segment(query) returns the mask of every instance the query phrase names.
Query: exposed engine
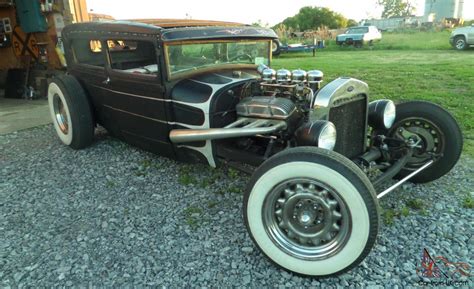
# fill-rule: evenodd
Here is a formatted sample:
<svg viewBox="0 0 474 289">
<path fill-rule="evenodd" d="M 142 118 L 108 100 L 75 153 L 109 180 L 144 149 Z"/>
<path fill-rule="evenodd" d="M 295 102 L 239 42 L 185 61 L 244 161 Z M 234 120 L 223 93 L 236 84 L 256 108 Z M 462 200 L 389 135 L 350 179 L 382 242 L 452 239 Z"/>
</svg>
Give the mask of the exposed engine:
<svg viewBox="0 0 474 289">
<path fill-rule="evenodd" d="M 335 141 L 335 128 L 333 124 L 327 121 L 311 119 L 311 113 L 314 105 L 316 93 L 320 89 L 323 78 L 323 73 L 318 70 L 306 71 L 299 69 L 290 72 L 289 70 L 283 69 L 276 71 L 261 64 L 258 69 L 262 77 L 257 90 L 262 95 L 245 97 L 236 105 L 236 112 L 238 117 L 279 120 L 286 122 L 285 133 L 280 136 L 288 138 L 285 140 L 292 143 L 288 145 L 314 145 L 322 146 L 329 149 L 333 149 Z M 321 141 L 320 135 L 325 139 L 334 139 L 334 142 Z"/>
<path fill-rule="evenodd" d="M 376 129 L 389 128 L 394 120 L 394 106 L 392 101 L 377 101 L 369 105 L 367 96 L 368 88 L 367 83 L 351 78 L 339 78 L 322 87 L 323 73 L 317 69 L 307 72 L 300 69 L 291 71 L 284 69 L 276 71 L 264 65 L 259 65 L 258 70 L 261 77 L 241 72 L 233 72 L 203 76 L 192 81 L 183 81 L 173 90 L 173 98 L 178 101 L 184 100 L 197 109 L 188 109 L 177 117 L 187 129 L 173 129 L 170 133 L 171 142 L 178 144 L 186 144 L 186 148 L 198 151 L 209 152 L 214 140 L 217 155 L 225 159 L 247 159 L 250 164 L 254 159 L 258 163 L 277 152 L 293 146 L 314 146 L 338 152 L 350 158 L 358 157 L 366 151 L 367 143 L 367 124 Z M 179 104 L 173 104 L 177 116 L 181 109 Z M 202 115 L 202 124 L 190 123 L 199 119 L 198 114 Z M 205 153 L 208 160 L 213 156 L 209 153 Z M 200 99 L 199 103 L 194 104 L 195 99 Z M 205 141 L 205 147 L 200 143 Z"/>
<path fill-rule="evenodd" d="M 299 112 L 306 113 L 310 111 L 314 104 L 316 93 L 320 89 L 323 78 L 323 73 L 318 70 L 314 70 L 307 72 L 303 70 L 299 69 L 291 71 L 283 69 L 276 71 L 264 65 L 259 65 L 258 70 L 262 77 L 262 81 L 260 84 L 260 88 L 264 96 L 271 97 L 282 97 L 291 100 L 295 105 Z"/>
<path fill-rule="evenodd" d="M 238 103 L 236 107 L 236 111 L 238 116 L 247 117 L 251 117 L 286 120 L 290 118 L 297 110 L 296 105 L 291 100 L 284 98 L 280 98 L 261 96 L 257 96 L 255 97 L 247 97 L 242 100 Z"/>
</svg>

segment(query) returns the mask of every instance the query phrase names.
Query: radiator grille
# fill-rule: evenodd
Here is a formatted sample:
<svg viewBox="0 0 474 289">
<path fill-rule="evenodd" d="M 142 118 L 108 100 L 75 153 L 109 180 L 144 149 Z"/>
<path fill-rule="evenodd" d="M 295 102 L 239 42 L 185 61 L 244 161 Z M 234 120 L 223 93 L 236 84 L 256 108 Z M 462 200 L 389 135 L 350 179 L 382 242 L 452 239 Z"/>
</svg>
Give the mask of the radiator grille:
<svg viewBox="0 0 474 289">
<path fill-rule="evenodd" d="M 329 115 L 329 119 L 336 126 L 337 134 L 337 139 L 334 151 L 335 151 L 351 159 L 361 154 L 365 151 L 366 125 L 367 105 L 365 97 L 336 107 L 331 108 Z"/>
</svg>

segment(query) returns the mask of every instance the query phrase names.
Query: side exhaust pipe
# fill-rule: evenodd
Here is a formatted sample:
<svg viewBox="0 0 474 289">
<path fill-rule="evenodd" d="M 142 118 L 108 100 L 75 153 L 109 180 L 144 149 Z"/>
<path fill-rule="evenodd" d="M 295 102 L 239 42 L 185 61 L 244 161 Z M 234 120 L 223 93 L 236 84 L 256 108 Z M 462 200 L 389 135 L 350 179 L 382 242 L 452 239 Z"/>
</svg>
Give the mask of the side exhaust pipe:
<svg viewBox="0 0 474 289">
<path fill-rule="evenodd" d="M 261 134 L 269 134 L 287 128 L 286 122 L 273 120 L 263 119 L 239 118 L 238 120 L 223 128 L 203 129 L 176 129 L 171 131 L 169 136 L 172 143 L 183 143 L 201 141 L 249 136 L 253 136 Z"/>
</svg>

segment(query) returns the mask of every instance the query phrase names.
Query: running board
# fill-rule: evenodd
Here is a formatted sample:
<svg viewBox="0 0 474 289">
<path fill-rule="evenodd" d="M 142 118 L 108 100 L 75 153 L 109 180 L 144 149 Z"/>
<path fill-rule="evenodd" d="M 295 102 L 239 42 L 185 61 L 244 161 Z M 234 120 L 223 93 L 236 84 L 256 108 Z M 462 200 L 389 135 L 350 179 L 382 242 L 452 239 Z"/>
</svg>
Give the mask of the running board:
<svg viewBox="0 0 474 289">
<path fill-rule="evenodd" d="M 407 176 L 402 179 L 392 186 L 388 188 L 376 196 L 379 199 L 391 192 L 410 179 L 419 173 L 424 170 L 432 164 L 434 163 L 434 160 L 431 160 L 425 164 L 421 167 L 416 170 Z"/>
</svg>

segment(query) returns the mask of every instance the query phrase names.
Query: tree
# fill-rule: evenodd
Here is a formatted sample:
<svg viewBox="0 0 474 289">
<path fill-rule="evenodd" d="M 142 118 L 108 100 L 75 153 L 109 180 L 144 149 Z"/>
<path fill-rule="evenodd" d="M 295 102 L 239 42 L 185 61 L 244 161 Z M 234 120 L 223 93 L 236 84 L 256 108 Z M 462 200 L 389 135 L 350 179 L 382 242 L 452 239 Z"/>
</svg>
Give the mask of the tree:
<svg viewBox="0 0 474 289">
<path fill-rule="evenodd" d="M 266 28 L 269 27 L 269 24 L 267 23 L 264 24 L 262 20 L 261 19 L 257 19 L 259 20 L 251 24 L 251 26 L 258 27 Z"/>
<path fill-rule="evenodd" d="M 287 27 L 299 31 L 312 30 L 321 27 L 325 26 L 331 29 L 348 27 L 348 21 L 345 17 L 338 13 L 334 12 L 328 8 L 307 6 L 300 9 L 299 13 L 291 17 L 286 18 L 282 23 Z M 276 28 L 279 24 L 275 26 Z"/>
<path fill-rule="evenodd" d="M 347 27 L 357 26 L 358 24 L 358 22 L 357 21 L 353 19 L 349 19 L 347 23 Z"/>
<path fill-rule="evenodd" d="M 401 17 L 407 16 L 411 16 L 413 14 L 414 10 L 414 5 L 412 4 L 412 0 L 378 0 L 378 4 L 382 6 L 383 6 L 382 18 Z"/>
</svg>

